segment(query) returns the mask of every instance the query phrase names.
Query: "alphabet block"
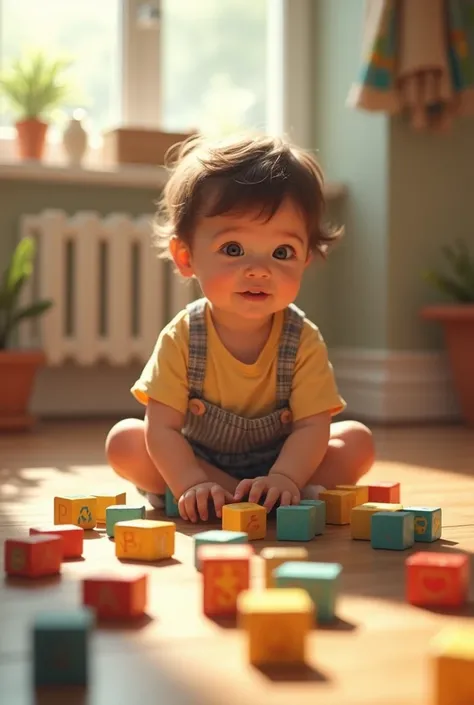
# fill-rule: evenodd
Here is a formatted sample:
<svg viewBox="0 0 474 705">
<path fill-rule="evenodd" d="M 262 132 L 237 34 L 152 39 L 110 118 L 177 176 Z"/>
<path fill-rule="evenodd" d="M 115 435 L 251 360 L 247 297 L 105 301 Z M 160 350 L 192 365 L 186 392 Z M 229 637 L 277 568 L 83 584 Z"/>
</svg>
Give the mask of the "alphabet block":
<svg viewBox="0 0 474 705">
<path fill-rule="evenodd" d="M 52 534 L 61 537 L 63 550 L 63 559 L 77 558 L 82 556 L 83 552 L 84 532 L 83 528 L 72 524 L 70 525 L 67 524 L 63 525 L 46 525 L 42 527 L 31 527 L 29 531 L 29 535 L 48 535 Z"/>
<path fill-rule="evenodd" d="M 409 603 L 419 606 L 454 607 L 461 607 L 467 602 L 469 587 L 469 559 L 467 555 L 459 553 L 435 552 L 417 552 L 405 560 L 406 570 L 406 598 Z"/>
<path fill-rule="evenodd" d="M 80 608 L 69 611 L 53 612 L 42 612 L 33 623 L 34 686 L 86 686 L 88 682 L 89 668 L 89 647 L 90 637 L 94 624 L 94 615 L 88 608 Z"/>
<path fill-rule="evenodd" d="M 206 616 L 211 617 L 231 616 L 237 613 L 237 597 L 244 590 L 249 589 L 250 573 L 250 561 L 255 552 L 250 544 L 228 544 L 226 545 L 203 545 L 198 548 L 198 558 L 201 566 L 203 577 L 203 611 Z"/>
<path fill-rule="evenodd" d="M 176 526 L 173 522 L 138 519 L 128 521 L 118 522 L 115 526 L 115 541 L 117 558 L 133 560 L 154 561 L 166 559 L 173 556 L 175 548 L 175 532 Z"/>
<path fill-rule="evenodd" d="M 114 537 L 115 525 L 118 522 L 140 519 L 145 519 L 146 515 L 146 510 L 145 505 L 113 505 L 106 508 L 106 531 L 108 536 L 112 538 Z"/>
<path fill-rule="evenodd" d="M 369 502 L 394 503 L 400 503 L 400 482 L 382 481 L 369 483 Z"/>
<path fill-rule="evenodd" d="M 97 514 L 97 499 L 89 495 L 82 495 L 78 496 L 58 496 L 54 498 L 54 525 L 71 524 L 79 526 L 86 530 L 95 528 L 97 522 L 96 518 Z"/>
<path fill-rule="evenodd" d="M 124 491 L 123 493 L 112 495 L 92 495 L 97 499 L 96 508 L 96 517 L 97 523 L 104 524 L 106 521 L 106 511 L 107 507 L 114 505 L 122 505 L 126 504 L 126 494 Z"/>
<path fill-rule="evenodd" d="M 131 619 L 141 616 L 145 613 L 147 602 L 147 574 L 127 575 L 99 575 L 83 579 L 83 604 L 93 609 L 98 619 Z"/>
<path fill-rule="evenodd" d="M 172 493 L 170 489 L 166 486 L 165 499 L 165 513 L 167 517 L 178 517 L 179 515 L 178 503 L 177 500 Z"/>
<path fill-rule="evenodd" d="M 433 542 L 441 538 L 442 526 L 442 511 L 440 507 L 404 507 L 404 511 L 411 512 L 414 516 L 414 520 L 415 542 Z"/>
<path fill-rule="evenodd" d="M 63 556 L 63 542 L 61 536 L 51 535 L 34 535 L 18 539 L 6 539 L 4 546 L 4 565 L 6 573 L 11 576 L 19 576 L 35 578 L 57 574 L 61 569 L 61 563 Z"/>
<path fill-rule="evenodd" d="M 402 504 L 396 504 L 369 502 L 359 506 L 355 506 L 352 510 L 350 519 L 351 529 L 351 535 L 353 539 L 370 541 L 371 537 L 371 519 L 372 515 L 380 511 L 391 512 L 402 511 Z"/>
<path fill-rule="evenodd" d="M 298 504 L 300 505 L 279 506 L 277 510 L 277 523 L 276 538 L 280 541 L 308 541 L 313 540 L 316 534 L 317 514 L 317 508 L 313 504 L 308 505 Z"/>
<path fill-rule="evenodd" d="M 337 485 L 335 489 L 354 492 L 356 497 L 356 501 L 354 507 L 365 503 L 369 501 L 369 487 L 366 485 Z"/>
<path fill-rule="evenodd" d="M 278 588 L 302 588 L 306 590 L 314 603 L 316 620 L 320 623 L 327 623 L 333 621 L 336 615 L 336 609 L 340 583 L 341 565 L 337 563 L 299 562 L 288 562 L 281 565 L 274 571 L 275 580 Z"/>
<path fill-rule="evenodd" d="M 307 638 L 314 621 L 314 604 L 306 591 L 298 588 L 288 589 L 248 590 L 241 593 L 238 598 L 239 627 L 246 631 L 248 640 L 248 654 L 249 662 L 255 665 L 270 664 L 303 664 L 306 660 L 306 650 Z"/>
<path fill-rule="evenodd" d="M 446 627 L 432 640 L 429 650 L 433 668 L 432 672 L 434 677 L 432 690 L 433 696 L 433 705 L 462 705 L 466 703 L 474 703 L 474 629 L 469 626 Z"/>
<path fill-rule="evenodd" d="M 374 549 L 381 549 L 404 550 L 414 545 L 414 518 L 413 514 L 403 511 L 396 512 L 378 512 L 372 515 L 371 520 L 371 544 Z"/>
<path fill-rule="evenodd" d="M 240 532 L 220 530 L 210 530 L 193 535 L 194 547 L 195 568 L 200 571 L 200 567 L 198 557 L 198 550 L 201 545 L 225 544 L 244 543 L 248 543 L 248 535 L 244 532 Z"/>
<path fill-rule="evenodd" d="M 302 505 L 309 505 L 315 507 L 316 511 L 315 535 L 321 535 L 325 532 L 326 520 L 326 503 L 321 500 L 304 499 L 299 503 Z"/>
<path fill-rule="evenodd" d="M 345 525 L 350 523 L 351 509 L 355 506 L 356 498 L 355 494 L 351 491 L 339 490 L 327 490 L 319 494 L 320 500 L 324 501 L 326 505 L 326 524 Z"/>
<path fill-rule="evenodd" d="M 260 556 L 264 561 L 265 569 L 265 587 L 270 588 L 277 587 L 273 575 L 273 571 L 285 562 L 294 561 L 303 561 L 308 560 L 308 550 L 304 547 L 266 547 L 261 551 Z"/>
<path fill-rule="evenodd" d="M 230 531 L 238 531 L 247 533 L 249 541 L 265 538 L 267 514 L 265 508 L 255 503 L 242 502 L 244 503 L 227 504 L 222 508 L 222 529 Z"/>
</svg>

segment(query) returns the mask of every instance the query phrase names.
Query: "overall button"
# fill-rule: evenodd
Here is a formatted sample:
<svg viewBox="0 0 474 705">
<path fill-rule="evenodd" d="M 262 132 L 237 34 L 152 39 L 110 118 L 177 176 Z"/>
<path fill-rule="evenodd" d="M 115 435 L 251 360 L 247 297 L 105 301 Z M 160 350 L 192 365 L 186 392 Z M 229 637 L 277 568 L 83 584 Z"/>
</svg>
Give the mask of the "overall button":
<svg viewBox="0 0 474 705">
<path fill-rule="evenodd" d="M 280 419 L 283 424 L 287 424 L 291 422 L 292 420 L 292 414 L 290 410 L 286 409 L 280 413 Z"/>
<path fill-rule="evenodd" d="M 195 398 L 189 401 L 188 406 L 189 411 L 193 414 L 199 416 L 204 415 L 206 410 L 203 401 L 199 399 Z"/>
</svg>

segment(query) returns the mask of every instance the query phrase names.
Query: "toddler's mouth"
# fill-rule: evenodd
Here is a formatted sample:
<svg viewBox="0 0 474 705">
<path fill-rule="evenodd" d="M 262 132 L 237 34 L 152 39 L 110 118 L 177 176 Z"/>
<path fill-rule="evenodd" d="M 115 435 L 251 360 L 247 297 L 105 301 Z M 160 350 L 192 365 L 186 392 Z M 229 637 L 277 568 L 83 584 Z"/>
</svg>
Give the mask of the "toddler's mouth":
<svg viewBox="0 0 474 705">
<path fill-rule="evenodd" d="M 240 292 L 240 295 L 244 298 L 248 300 L 260 300 L 260 301 L 265 299 L 270 295 L 265 292 L 261 291 L 243 291 L 245 292 Z"/>
</svg>

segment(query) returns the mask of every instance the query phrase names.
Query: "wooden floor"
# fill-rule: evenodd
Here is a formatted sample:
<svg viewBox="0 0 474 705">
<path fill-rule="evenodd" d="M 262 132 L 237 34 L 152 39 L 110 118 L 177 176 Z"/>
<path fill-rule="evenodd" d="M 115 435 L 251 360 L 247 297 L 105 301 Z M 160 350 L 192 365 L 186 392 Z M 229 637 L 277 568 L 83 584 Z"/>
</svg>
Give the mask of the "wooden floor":
<svg viewBox="0 0 474 705">
<path fill-rule="evenodd" d="M 75 691 L 66 702 L 99 705 L 130 703 L 172 705 L 211 704 L 300 705 L 428 705 L 433 702 L 428 643 L 446 623 L 473 621 L 473 604 L 461 614 L 446 614 L 410 607 L 404 600 L 404 562 L 409 552 L 374 551 L 367 542 L 351 542 L 347 527 L 328 527 L 327 533 L 309 544 L 312 560 L 340 561 L 344 568 L 343 588 L 338 610 L 340 619 L 334 628 L 316 629 L 310 639 L 310 665 L 303 671 L 289 673 L 256 670 L 246 665 L 243 635 L 233 628 L 224 628 L 200 615 L 201 585 L 192 563 L 192 534 L 203 528 L 178 523 L 176 559 L 166 564 L 147 567 L 151 581 L 149 617 L 133 628 L 119 626 L 99 627 L 93 638 L 93 676 L 88 692 Z M 32 435 L 0 437 L 0 538 L 25 535 L 31 525 L 52 521 L 53 495 L 128 491 L 127 501 L 135 501 L 139 497 L 115 477 L 103 460 L 103 440 L 109 424 L 98 421 L 42 424 Z M 375 429 L 378 461 L 369 478 L 396 479 L 402 483 L 402 503 L 443 506 L 443 537 L 430 550 L 474 552 L 474 432 L 460 427 Z M 0 701 L 9 705 L 66 703 L 65 694 L 34 693 L 30 680 L 30 627 L 33 616 L 43 609 L 75 606 L 79 601 L 80 579 L 98 569 L 136 570 L 136 566 L 124 565 L 116 560 L 112 543 L 102 533 L 92 532 L 81 561 L 64 564 L 62 577 L 44 582 L 4 581 L 0 589 Z M 254 544 L 257 549 L 274 543 L 274 528 L 271 524 L 267 541 Z"/>
</svg>

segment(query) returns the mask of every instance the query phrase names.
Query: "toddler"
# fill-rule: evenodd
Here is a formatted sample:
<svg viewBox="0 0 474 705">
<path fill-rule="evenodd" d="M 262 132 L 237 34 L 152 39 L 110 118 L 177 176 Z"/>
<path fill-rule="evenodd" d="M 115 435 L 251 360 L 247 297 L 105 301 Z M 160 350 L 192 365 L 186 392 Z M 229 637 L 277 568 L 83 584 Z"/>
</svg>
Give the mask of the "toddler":
<svg viewBox="0 0 474 705">
<path fill-rule="evenodd" d="M 181 276 L 197 280 L 203 295 L 175 316 L 159 334 L 155 348 L 131 392 L 145 407 L 145 419 L 125 419 L 111 428 L 106 441 L 107 459 L 116 472 L 139 488 L 154 507 L 162 506 L 166 484 L 177 498 L 180 516 L 192 522 L 208 519 L 209 504 L 220 518 L 224 503 L 243 501 L 262 502 L 269 512 L 276 505 L 298 504 L 302 497 L 316 498 L 321 488 L 354 483 L 372 467 L 374 454 L 371 432 L 362 424 L 350 421 L 332 422 L 332 418 L 346 407 L 339 394 L 325 344 L 318 327 L 294 304 L 305 271 L 315 256 L 325 257 L 329 246 L 341 235 L 322 226 L 325 208 L 322 171 L 311 155 L 279 138 L 264 136 L 242 136 L 213 143 L 196 136 L 181 146 L 175 166 L 166 185 L 156 225 L 158 244 L 172 259 Z"/>
</svg>

